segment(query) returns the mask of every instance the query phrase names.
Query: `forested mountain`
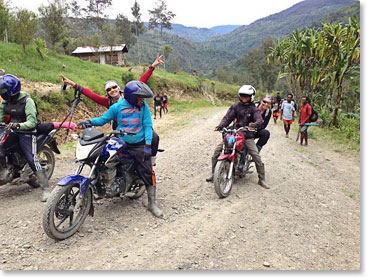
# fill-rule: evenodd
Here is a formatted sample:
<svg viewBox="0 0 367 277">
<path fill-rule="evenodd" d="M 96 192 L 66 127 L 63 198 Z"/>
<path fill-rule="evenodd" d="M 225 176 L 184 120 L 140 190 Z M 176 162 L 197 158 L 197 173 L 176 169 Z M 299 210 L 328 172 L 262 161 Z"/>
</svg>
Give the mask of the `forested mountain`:
<svg viewBox="0 0 367 277">
<path fill-rule="evenodd" d="M 306 0 L 296 4 L 290 8 L 276 14 L 260 19 L 249 25 L 237 28 L 232 32 L 226 35 L 216 37 L 204 43 L 204 46 L 219 50 L 228 51 L 237 56 L 243 56 L 248 49 L 260 46 L 262 41 L 269 36 L 276 38 L 291 34 L 296 29 L 301 29 L 308 26 L 326 16 L 326 15 L 337 11 L 356 2 L 355 0 Z"/>
<path fill-rule="evenodd" d="M 189 72 L 193 69 L 197 69 L 200 72 L 208 76 L 214 76 L 214 73 L 218 66 L 227 66 L 230 71 L 239 71 L 240 64 L 239 60 L 245 55 L 246 51 L 252 48 L 260 47 L 262 42 L 266 37 L 270 36 L 275 40 L 280 37 L 291 34 L 296 29 L 302 29 L 322 20 L 327 18 L 338 17 L 347 12 L 346 18 L 357 10 L 359 14 L 359 1 L 351 0 L 305 0 L 279 13 L 260 19 L 249 25 L 236 28 L 232 32 L 225 35 L 216 36 L 209 40 L 202 43 L 197 43 L 192 40 L 182 38 L 183 34 L 179 36 L 165 32 L 163 38 L 162 45 L 170 45 L 174 49 L 167 62 L 167 69 L 174 71 L 181 69 Z M 139 60 L 143 62 L 150 62 L 154 56 L 161 48 L 160 43 L 159 33 L 154 31 L 149 30 L 139 37 L 140 60 L 138 56 L 138 44 L 129 49 L 128 60 L 137 64 Z M 188 31 L 188 27 L 180 28 L 177 24 L 175 32 L 179 34 L 179 30 L 183 30 Z M 213 30 L 219 31 L 215 27 Z M 349 8 L 353 4 L 353 8 Z"/>
<path fill-rule="evenodd" d="M 237 28 L 241 26 L 242 25 L 227 25 L 217 26 L 210 28 L 206 28 L 188 27 L 181 24 L 172 24 L 172 29 L 170 29 L 166 30 L 167 33 L 175 35 L 198 43 L 206 41 L 214 37 L 221 35 L 227 34 L 231 32 Z M 145 22 L 144 24 L 146 28 L 147 27 L 149 26 L 149 22 Z"/>
<path fill-rule="evenodd" d="M 233 31 L 239 27 L 244 26 L 246 25 L 223 25 L 219 26 L 216 26 L 209 29 L 211 30 L 222 35 L 229 33 Z"/>
</svg>

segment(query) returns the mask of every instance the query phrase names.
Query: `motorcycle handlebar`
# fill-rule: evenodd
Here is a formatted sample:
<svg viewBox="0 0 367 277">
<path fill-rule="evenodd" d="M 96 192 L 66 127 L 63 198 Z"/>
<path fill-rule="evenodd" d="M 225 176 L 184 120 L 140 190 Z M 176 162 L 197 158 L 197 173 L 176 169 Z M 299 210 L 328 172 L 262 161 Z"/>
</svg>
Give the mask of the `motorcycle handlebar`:
<svg viewBox="0 0 367 277">
<path fill-rule="evenodd" d="M 252 127 L 246 126 L 242 127 L 238 128 L 240 129 L 229 129 L 228 127 L 228 129 L 224 127 L 223 128 L 222 130 L 217 130 L 222 133 L 224 132 L 228 132 L 231 131 L 235 133 L 237 133 L 243 131 L 247 131 L 254 132 L 258 130 L 256 128 L 250 129 Z"/>
<path fill-rule="evenodd" d="M 126 131 L 125 129 L 120 129 L 122 130 L 115 130 L 110 133 L 112 135 L 135 135 L 138 133 Z"/>
</svg>

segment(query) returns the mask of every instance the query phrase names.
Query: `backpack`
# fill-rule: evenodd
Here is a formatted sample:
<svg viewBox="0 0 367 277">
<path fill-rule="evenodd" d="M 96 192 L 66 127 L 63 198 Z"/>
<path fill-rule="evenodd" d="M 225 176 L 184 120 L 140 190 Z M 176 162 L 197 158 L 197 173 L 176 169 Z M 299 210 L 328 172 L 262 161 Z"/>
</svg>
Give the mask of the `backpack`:
<svg viewBox="0 0 367 277">
<path fill-rule="evenodd" d="M 314 110 L 313 105 L 310 105 L 312 109 L 312 113 L 309 119 L 311 122 L 316 122 L 318 118 L 318 113 Z"/>
</svg>

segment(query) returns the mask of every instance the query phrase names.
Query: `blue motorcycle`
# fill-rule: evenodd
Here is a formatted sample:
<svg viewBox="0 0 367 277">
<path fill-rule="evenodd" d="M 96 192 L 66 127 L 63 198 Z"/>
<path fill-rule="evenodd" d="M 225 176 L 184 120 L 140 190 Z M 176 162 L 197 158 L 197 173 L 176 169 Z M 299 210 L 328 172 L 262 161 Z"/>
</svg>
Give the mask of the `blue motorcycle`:
<svg viewBox="0 0 367 277">
<path fill-rule="evenodd" d="M 76 157 L 78 166 L 74 175 L 65 176 L 59 181 L 49 197 L 43 214 L 42 225 L 45 232 L 50 238 L 57 240 L 62 240 L 71 236 L 76 233 L 83 223 L 88 215 L 94 216 L 93 198 L 99 198 L 121 196 L 126 196 L 133 199 L 136 199 L 142 196 L 145 190 L 145 186 L 135 169 L 135 163 L 128 151 L 126 143 L 113 135 L 135 135 L 135 133 L 128 132 L 124 130 L 113 131 L 105 137 L 104 133 L 92 127 L 84 126 L 82 134 L 76 147 Z M 80 175 L 85 165 L 87 165 L 91 168 L 88 178 Z"/>
</svg>

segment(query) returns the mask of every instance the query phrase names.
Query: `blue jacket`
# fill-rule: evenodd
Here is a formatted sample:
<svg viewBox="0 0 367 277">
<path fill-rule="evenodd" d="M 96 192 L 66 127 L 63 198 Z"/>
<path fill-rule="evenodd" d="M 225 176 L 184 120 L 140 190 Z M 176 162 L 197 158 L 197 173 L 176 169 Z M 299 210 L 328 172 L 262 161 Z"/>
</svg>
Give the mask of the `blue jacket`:
<svg viewBox="0 0 367 277">
<path fill-rule="evenodd" d="M 137 143 L 141 142 L 145 140 L 145 144 L 151 144 L 153 131 L 152 130 L 152 120 L 150 111 L 148 106 L 145 101 L 143 105 L 139 109 L 133 106 L 125 99 L 123 99 L 111 106 L 103 116 L 96 118 L 91 118 L 91 124 L 94 126 L 102 126 L 107 123 L 116 118 L 118 124 L 116 130 L 125 129 L 132 132 L 137 132 L 137 134 L 133 136 L 127 135 L 123 136 L 119 136 L 122 140 L 128 143 Z"/>
</svg>

